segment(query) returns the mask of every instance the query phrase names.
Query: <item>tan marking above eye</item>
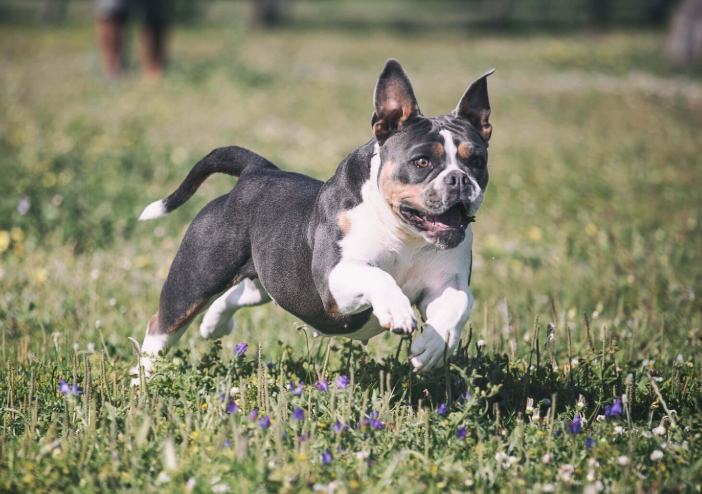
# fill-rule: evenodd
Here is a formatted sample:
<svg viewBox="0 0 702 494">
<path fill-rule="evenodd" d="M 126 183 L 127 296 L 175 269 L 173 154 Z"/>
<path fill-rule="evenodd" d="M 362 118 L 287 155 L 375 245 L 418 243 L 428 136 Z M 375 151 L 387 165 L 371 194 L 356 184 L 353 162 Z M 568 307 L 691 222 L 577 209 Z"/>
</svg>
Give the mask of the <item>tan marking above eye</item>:
<svg viewBox="0 0 702 494">
<path fill-rule="evenodd" d="M 473 146 L 471 143 L 467 142 L 461 142 L 458 147 L 457 149 L 457 153 L 460 158 L 464 159 L 468 159 L 472 154 L 474 150 Z"/>
<path fill-rule="evenodd" d="M 440 143 L 436 142 L 431 145 L 433 153 L 437 156 L 439 157 L 443 157 L 445 153 L 444 146 Z"/>
</svg>

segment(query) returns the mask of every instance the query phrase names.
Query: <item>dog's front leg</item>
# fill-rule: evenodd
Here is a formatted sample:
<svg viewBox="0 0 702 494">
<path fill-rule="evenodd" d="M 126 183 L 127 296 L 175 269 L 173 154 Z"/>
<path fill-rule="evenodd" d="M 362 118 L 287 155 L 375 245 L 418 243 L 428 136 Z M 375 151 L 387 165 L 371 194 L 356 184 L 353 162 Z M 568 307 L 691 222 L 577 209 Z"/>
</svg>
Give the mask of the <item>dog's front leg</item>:
<svg viewBox="0 0 702 494">
<path fill-rule="evenodd" d="M 449 345 L 446 354 L 447 358 L 452 354 L 460 340 L 462 330 L 469 317 L 473 302 L 473 298 L 467 284 L 457 284 L 453 283 L 443 287 L 419 302 L 419 308 L 426 325 L 421 335 L 412 343 L 410 360 L 417 372 L 429 370 L 443 366 L 444 362 L 445 346 Z"/>
<path fill-rule="evenodd" d="M 338 311 L 343 314 L 350 314 L 357 313 L 371 307 L 381 326 L 398 334 L 410 334 L 417 326 L 417 321 L 411 304 L 408 298 L 402 291 L 392 276 L 379 268 L 359 263 L 341 262 L 331 270 L 328 279 L 328 286 Z"/>
</svg>

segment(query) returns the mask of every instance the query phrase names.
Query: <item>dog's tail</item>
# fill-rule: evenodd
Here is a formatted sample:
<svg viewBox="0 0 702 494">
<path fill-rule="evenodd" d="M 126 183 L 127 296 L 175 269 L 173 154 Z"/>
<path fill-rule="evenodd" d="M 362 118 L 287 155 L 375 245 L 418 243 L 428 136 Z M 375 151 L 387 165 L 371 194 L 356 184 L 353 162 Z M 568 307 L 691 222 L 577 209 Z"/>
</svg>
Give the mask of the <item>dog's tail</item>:
<svg viewBox="0 0 702 494">
<path fill-rule="evenodd" d="M 211 152 L 194 166 L 181 184 L 174 192 L 164 199 L 154 202 L 147 206 L 139 217 L 139 221 L 154 219 L 164 216 L 177 208 L 187 201 L 197 190 L 202 183 L 213 173 L 222 173 L 237 177 L 247 168 L 252 166 L 275 167 L 272 163 L 256 153 L 237 146 L 230 146 L 216 149 Z"/>
</svg>

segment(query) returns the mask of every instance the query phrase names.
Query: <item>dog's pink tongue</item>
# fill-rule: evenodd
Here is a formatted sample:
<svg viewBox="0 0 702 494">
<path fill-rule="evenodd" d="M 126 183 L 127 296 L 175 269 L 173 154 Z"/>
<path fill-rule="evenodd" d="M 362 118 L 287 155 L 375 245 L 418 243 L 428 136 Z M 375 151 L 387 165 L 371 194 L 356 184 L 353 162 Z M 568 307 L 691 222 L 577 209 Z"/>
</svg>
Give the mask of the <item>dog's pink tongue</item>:
<svg viewBox="0 0 702 494">
<path fill-rule="evenodd" d="M 427 221 L 434 224 L 436 228 L 458 228 L 462 227 L 462 215 L 460 209 L 456 207 L 454 207 L 440 215 L 429 215 L 426 217 Z"/>
</svg>

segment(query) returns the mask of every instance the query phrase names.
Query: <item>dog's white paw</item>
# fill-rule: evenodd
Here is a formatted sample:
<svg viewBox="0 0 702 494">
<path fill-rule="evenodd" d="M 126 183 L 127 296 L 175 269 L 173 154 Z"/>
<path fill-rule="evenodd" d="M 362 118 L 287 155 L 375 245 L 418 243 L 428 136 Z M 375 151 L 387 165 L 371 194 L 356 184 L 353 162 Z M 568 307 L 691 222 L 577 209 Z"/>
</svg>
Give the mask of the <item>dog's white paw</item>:
<svg viewBox="0 0 702 494">
<path fill-rule="evenodd" d="M 150 357 L 142 356 L 141 360 L 141 364 L 143 368 L 145 377 L 148 379 L 150 377 L 153 370 L 153 363 Z M 131 383 L 132 386 L 140 386 L 140 381 L 139 370 L 137 366 L 135 366 L 129 369 L 129 376 L 137 376 L 132 378 Z"/>
<path fill-rule="evenodd" d="M 446 343 L 443 337 L 431 326 L 426 326 L 422 333 L 412 344 L 410 350 L 410 360 L 416 372 L 423 372 L 439 368 L 444 365 L 444 356 Z M 449 341 L 449 347 L 446 351 L 446 358 L 450 357 L 456 345 Z"/>
<path fill-rule="evenodd" d="M 208 318 L 209 313 L 207 313 L 200 326 L 199 331 L 202 337 L 209 340 L 215 340 L 231 334 L 234 326 L 234 319 L 230 314 L 226 320 L 214 318 L 215 317 Z"/>
<path fill-rule="evenodd" d="M 373 313 L 378 320 L 381 327 L 385 328 L 397 334 L 411 334 L 413 330 L 417 328 L 417 320 L 415 316 L 414 311 L 408 298 L 399 290 L 391 290 L 374 299 L 373 302 Z"/>
</svg>

